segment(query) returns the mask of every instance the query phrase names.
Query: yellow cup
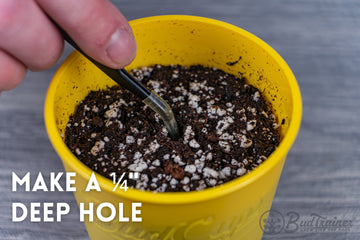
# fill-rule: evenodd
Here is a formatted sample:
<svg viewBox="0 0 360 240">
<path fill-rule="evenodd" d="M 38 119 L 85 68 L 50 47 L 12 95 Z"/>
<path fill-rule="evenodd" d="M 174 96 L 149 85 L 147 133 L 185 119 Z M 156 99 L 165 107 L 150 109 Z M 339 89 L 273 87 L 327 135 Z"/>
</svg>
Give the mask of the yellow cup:
<svg viewBox="0 0 360 240">
<path fill-rule="evenodd" d="M 178 193 L 160 193 L 144 192 L 133 189 L 126 191 L 118 190 L 112 191 L 114 186 L 112 181 L 96 173 L 102 192 L 84 190 L 93 171 L 77 159 L 65 145 L 62 137 L 69 117 L 74 111 L 78 103 L 92 90 L 102 89 L 115 84 L 76 51 L 68 57 L 56 73 L 49 87 L 45 105 L 45 121 L 50 140 L 63 162 L 66 172 L 76 172 L 76 190 L 75 194 L 78 204 L 93 202 L 95 207 L 104 202 L 109 202 L 118 207 L 119 202 L 124 203 L 125 215 L 130 215 L 131 202 L 142 202 L 141 212 L 142 222 L 119 223 L 119 219 L 107 223 L 100 221 L 95 214 L 94 222 L 84 221 L 91 239 L 124 240 L 203 240 L 208 239 L 257 240 L 262 238 L 262 231 L 259 223 L 261 215 L 270 209 L 277 185 L 287 153 L 295 139 L 300 126 L 302 109 L 300 92 L 296 81 L 290 69 L 282 58 L 269 46 L 257 37 L 242 29 L 224 22 L 200 17 L 176 16 L 157 16 L 130 21 L 138 46 L 137 56 L 127 70 L 157 64 L 179 64 L 184 65 L 199 64 L 218 68 L 235 75 L 241 72 L 272 104 L 279 121 L 285 121 L 281 128 L 281 143 L 275 152 L 260 166 L 246 175 L 217 187 L 198 192 Z M 237 62 L 232 65 L 226 63 Z"/>
</svg>

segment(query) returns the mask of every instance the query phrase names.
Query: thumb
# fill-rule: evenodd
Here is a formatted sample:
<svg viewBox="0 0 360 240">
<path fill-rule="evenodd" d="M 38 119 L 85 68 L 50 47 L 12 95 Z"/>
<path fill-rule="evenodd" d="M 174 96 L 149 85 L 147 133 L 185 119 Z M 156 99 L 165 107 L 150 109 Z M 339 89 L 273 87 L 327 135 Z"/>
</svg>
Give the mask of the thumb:
<svg viewBox="0 0 360 240">
<path fill-rule="evenodd" d="M 58 23 L 73 39 L 82 50 L 88 55 L 99 62 L 111 68 L 122 68 L 130 63 L 134 58 L 136 54 L 136 43 L 131 29 L 126 19 L 116 7 L 110 2 L 106 0 L 79 0 L 75 1 L 71 0 L 54 1 L 44 0 L 36 0 L 40 7 Z"/>
</svg>

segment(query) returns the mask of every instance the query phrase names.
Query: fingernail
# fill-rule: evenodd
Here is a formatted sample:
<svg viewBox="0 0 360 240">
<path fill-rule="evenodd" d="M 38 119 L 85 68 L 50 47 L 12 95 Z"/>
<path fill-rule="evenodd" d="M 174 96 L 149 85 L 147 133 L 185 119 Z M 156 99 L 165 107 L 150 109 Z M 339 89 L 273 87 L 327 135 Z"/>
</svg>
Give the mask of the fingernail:
<svg viewBox="0 0 360 240">
<path fill-rule="evenodd" d="M 107 54 L 114 64 L 115 64 L 121 68 L 127 65 L 132 61 L 135 56 L 136 50 L 136 44 L 134 38 L 131 33 L 130 33 L 124 29 L 119 28 L 112 35 L 109 41 L 107 46 L 106 51 Z"/>
</svg>

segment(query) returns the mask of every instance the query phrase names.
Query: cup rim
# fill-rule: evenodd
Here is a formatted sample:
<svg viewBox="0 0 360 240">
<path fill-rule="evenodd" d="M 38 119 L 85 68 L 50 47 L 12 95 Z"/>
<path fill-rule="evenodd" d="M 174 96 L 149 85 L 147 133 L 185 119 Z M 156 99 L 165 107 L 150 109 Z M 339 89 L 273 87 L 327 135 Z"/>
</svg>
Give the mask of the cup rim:
<svg viewBox="0 0 360 240">
<path fill-rule="evenodd" d="M 75 61 L 79 56 L 78 52 L 74 52 L 64 61 L 55 74 L 49 86 L 45 101 L 44 112 L 45 124 L 49 138 L 53 146 L 61 158 L 78 171 L 75 173 L 88 180 L 93 172 L 94 172 L 102 190 L 112 193 L 120 197 L 128 199 L 156 204 L 187 204 L 205 201 L 227 195 L 231 193 L 247 186 L 256 181 L 272 169 L 286 156 L 296 137 L 301 124 L 302 110 L 302 103 L 300 91 L 296 80 L 291 70 L 287 64 L 275 50 L 262 40 L 256 36 L 239 27 L 218 20 L 202 17 L 186 15 L 162 15 L 149 17 L 133 20 L 129 22 L 131 26 L 150 22 L 167 21 L 182 21 L 199 22 L 228 29 L 235 32 L 239 33 L 250 40 L 264 50 L 273 57 L 283 71 L 290 85 L 293 107 L 287 132 L 281 141 L 278 147 L 268 158 L 268 159 L 253 170 L 245 175 L 213 188 L 208 188 L 201 191 L 156 193 L 149 191 L 142 191 L 129 188 L 126 192 L 118 189 L 113 192 L 113 184 L 111 180 L 99 174 L 92 170 L 83 163 L 71 152 L 62 139 L 57 129 L 54 108 L 54 100 L 56 93 L 56 89 L 61 77 L 74 60 Z"/>
</svg>

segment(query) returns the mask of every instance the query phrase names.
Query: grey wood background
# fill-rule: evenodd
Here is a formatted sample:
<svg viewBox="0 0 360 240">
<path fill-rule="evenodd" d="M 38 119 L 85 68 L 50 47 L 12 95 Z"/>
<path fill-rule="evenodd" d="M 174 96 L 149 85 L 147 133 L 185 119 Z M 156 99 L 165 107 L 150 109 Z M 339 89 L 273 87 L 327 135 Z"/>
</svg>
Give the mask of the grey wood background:
<svg viewBox="0 0 360 240">
<path fill-rule="evenodd" d="M 220 1 L 210 0 L 153 1 L 141 0 L 119 0 L 114 2 L 129 20 L 153 15 L 170 14 L 181 14 L 196 15 L 218 19 L 242 27 L 263 39 L 278 51 L 288 63 L 296 76 L 302 92 L 304 108 L 302 125 L 298 138 L 288 156 L 272 207 L 288 219 L 288 212 L 297 212 L 302 219 L 310 219 L 312 214 L 318 214 L 328 219 L 351 220 L 352 225 L 348 232 L 342 231 L 331 233 L 282 232 L 275 235 L 264 234 L 263 239 L 326 239 L 331 240 L 360 239 L 360 110 L 359 106 L 360 100 L 360 0 L 224 0 Z M 66 47 L 65 52 L 57 65 L 47 71 L 35 73 L 29 72 L 21 85 L 13 91 L 3 93 L 0 100 L 0 239 L 36 239 L 40 240 L 77 239 L 88 239 L 85 227 L 78 220 L 78 213 L 72 193 L 41 193 L 11 192 L 11 172 L 22 174 L 29 171 L 33 173 L 41 172 L 45 174 L 64 171 L 60 161 L 50 144 L 45 130 L 43 118 L 43 104 L 48 85 L 56 69 L 72 49 Z M 11 203 L 18 201 L 25 203 L 34 202 L 71 202 L 72 213 L 64 217 L 62 223 L 11 223 Z"/>
</svg>

